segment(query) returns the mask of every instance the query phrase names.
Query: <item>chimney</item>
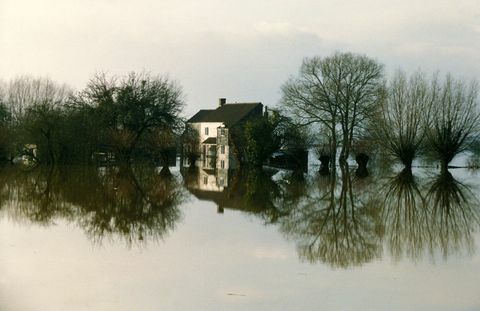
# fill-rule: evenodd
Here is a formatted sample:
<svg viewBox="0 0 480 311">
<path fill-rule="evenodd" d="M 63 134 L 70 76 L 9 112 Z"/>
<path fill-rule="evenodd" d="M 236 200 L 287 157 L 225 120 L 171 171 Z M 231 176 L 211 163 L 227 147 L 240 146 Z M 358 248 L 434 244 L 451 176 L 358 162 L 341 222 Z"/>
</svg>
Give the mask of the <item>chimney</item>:
<svg viewBox="0 0 480 311">
<path fill-rule="evenodd" d="M 268 106 L 265 106 L 264 115 L 265 118 L 268 118 Z"/>
<path fill-rule="evenodd" d="M 219 107 L 222 107 L 226 102 L 226 98 L 219 98 Z"/>
</svg>

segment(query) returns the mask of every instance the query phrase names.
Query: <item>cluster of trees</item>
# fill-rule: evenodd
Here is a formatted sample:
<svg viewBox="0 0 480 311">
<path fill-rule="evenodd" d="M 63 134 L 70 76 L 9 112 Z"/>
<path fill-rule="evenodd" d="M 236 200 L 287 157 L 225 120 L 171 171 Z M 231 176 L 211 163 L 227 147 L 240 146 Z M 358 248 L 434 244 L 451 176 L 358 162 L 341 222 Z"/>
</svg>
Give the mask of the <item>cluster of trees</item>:
<svg viewBox="0 0 480 311">
<path fill-rule="evenodd" d="M 309 135 L 305 128 L 300 127 L 290 118 L 283 115 L 275 110 L 273 110 L 262 118 L 255 119 L 247 122 L 243 130 L 244 143 L 245 149 L 244 153 L 249 164 L 255 167 L 260 167 L 268 160 L 273 153 L 280 150 L 284 150 L 292 161 L 291 166 L 299 168 L 303 166 L 302 159 L 302 154 L 310 147 L 311 143 Z"/>
<path fill-rule="evenodd" d="M 124 162 L 128 162 L 133 159 L 142 159 L 153 160 L 167 168 L 169 161 L 173 159 L 180 144 L 184 144 L 185 156 L 190 158 L 190 163 L 194 163 L 198 158 L 198 132 L 185 127 L 185 121 L 182 115 L 184 104 L 182 89 L 176 82 L 161 76 L 154 76 L 144 73 L 131 73 L 122 77 L 110 77 L 105 74 L 96 74 L 82 91 L 76 92 L 66 85 L 61 85 L 47 78 L 20 77 L 0 86 L 0 160 L 11 161 L 22 156 L 37 163 L 50 164 L 85 163 L 98 160 L 107 161 L 113 159 Z M 305 130 L 294 125 L 289 118 L 284 117 L 276 110 L 263 117 L 248 121 L 232 132 L 230 138 L 236 147 L 239 164 L 258 167 L 265 163 L 272 153 L 280 149 L 288 149 L 292 154 L 292 158 L 297 158 L 296 153 L 307 149 L 307 135 Z"/>
<path fill-rule="evenodd" d="M 112 157 L 128 161 L 133 158 L 146 158 L 159 160 L 165 164 L 168 156 L 176 147 L 177 139 L 183 128 L 183 121 L 181 115 L 184 105 L 182 89 L 178 84 L 167 77 L 155 76 L 145 73 L 132 73 L 123 77 L 110 77 L 104 74 L 98 74 L 90 81 L 84 90 L 75 92 L 67 86 L 58 84 L 46 78 L 20 77 L 2 85 L 0 89 L 0 151 L 2 160 L 11 160 L 19 156 L 26 156 L 37 162 L 50 164 L 84 162 L 92 161 L 95 155 L 105 158 Z"/>
<path fill-rule="evenodd" d="M 289 150 L 291 159 L 300 159 L 303 152 L 315 144 L 324 170 L 335 167 L 337 159 L 344 164 L 353 153 L 359 163 L 365 166 L 369 156 L 385 151 L 409 168 L 415 158 L 426 155 L 439 161 L 444 171 L 455 156 L 474 144 L 479 133 L 478 84 L 457 79 L 449 75 L 442 79 L 435 75 L 430 78 L 419 72 L 409 75 L 399 70 L 388 82 L 382 65 L 367 56 L 348 53 L 336 53 L 330 56 L 305 58 L 297 76 L 289 79 L 282 87 L 281 113 L 274 111 L 263 117 L 244 123 L 239 131 L 230 133 L 238 162 L 258 167 L 264 164 L 274 151 Z M 182 88 L 167 77 L 155 76 L 145 73 L 132 73 L 122 77 L 110 77 L 104 74 L 97 74 L 82 91 L 76 93 L 69 87 L 44 78 L 21 77 L 0 85 L 0 160 L 6 161 L 22 155 L 41 163 L 59 163 L 88 162 L 95 158 L 113 158 L 126 161 L 136 158 L 154 159 L 166 166 L 182 138 L 184 144 L 192 146 L 185 155 L 194 163 L 197 157 L 194 146 L 198 145 L 198 133 L 187 131 L 181 115 L 184 105 Z"/>
<path fill-rule="evenodd" d="M 478 85 L 475 81 L 469 83 L 455 78 L 448 74 L 443 80 L 434 75 L 430 80 L 420 71 L 409 76 L 401 70 L 397 72 L 390 81 L 386 81 L 383 66 L 376 61 L 366 56 L 349 53 L 336 53 L 332 56 L 307 58 L 303 62 L 298 75 L 288 80 L 282 87 L 282 109 L 300 125 L 313 128 L 313 132 L 318 133 L 316 139 L 320 159 L 334 167 L 337 159 L 337 150 L 340 150 L 339 161 L 345 163 L 352 152 L 361 158 L 376 151 L 373 146 L 378 146 L 410 168 L 414 159 L 421 155 L 429 155 L 440 162 L 443 169 L 447 168 L 451 160 L 459 153 L 466 150 L 475 140 L 479 132 Z"/>
</svg>

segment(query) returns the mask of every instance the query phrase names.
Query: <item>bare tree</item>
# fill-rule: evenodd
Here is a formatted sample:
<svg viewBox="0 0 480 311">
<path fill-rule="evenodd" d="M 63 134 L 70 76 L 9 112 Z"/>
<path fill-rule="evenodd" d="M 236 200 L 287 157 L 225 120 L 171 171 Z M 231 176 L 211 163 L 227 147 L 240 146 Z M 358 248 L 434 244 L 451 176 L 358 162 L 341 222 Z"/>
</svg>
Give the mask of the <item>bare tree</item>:
<svg viewBox="0 0 480 311">
<path fill-rule="evenodd" d="M 382 98 L 383 90 L 383 66 L 374 60 L 362 55 L 358 55 L 350 53 L 336 53 L 332 56 L 324 58 L 318 57 L 306 58 L 301 66 L 299 76 L 288 81 L 282 86 L 282 103 L 284 108 L 300 123 L 304 125 L 321 125 L 327 129 L 330 140 L 330 156 L 334 166 L 336 155 L 336 148 L 341 145 L 340 161 L 345 162 L 349 155 L 354 137 L 361 131 L 364 124 L 375 112 Z"/>
<path fill-rule="evenodd" d="M 55 106 L 62 105 L 72 92 L 71 88 L 64 84 L 59 84 L 48 78 L 37 78 L 29 76 L 20 76 L 10 81 L 4 88 L 4 101 L 11 113 L 14 120 L 18 120 L 19 118 L 23 117 L 26 111 L 30 107 L 42 105 Z"/>
<path fill-rule="evenodd" d="M 432 100 L 431 90 L 427 81 L 422 73 L 418 72 L 414 74 L 409 78 L 403 71 L 397 71 L 387 88 L 387 95 L 385 100 L 382 105 L 381 119 L 377 123 L 375 129 L 375 135 L 388 153 L 401 161 L 407 169 L 411 168 L 412 163 L 422 150 L 425 136 L 425 131 L 430 119 L 431 104 Z"/>
<path fill-rule="evenodd" d="M 61 122 L 68 100 L 72 94 L 72 90 L 67 85 L 57 83 L 48 78 L 38 78 L 27 76 L 21 76 L 4 84 L 2 99 L 3 104 L 7 110 L 9 117 L 10 139 L 10 147 L 12 155 L 19 152 L 28 154 L 37 160 L 41 159 L 51 163 L 55 162 L 57 156 L 54 149 L 59 149 L 54 146 L 58 143 L 58 136 L 63 131 L 60 130 Z M 27 145 L 35 146 L 35 148 L 25 148 Z M 39 152 L 32 152 L 36 149 Z"/>
<path fill-rule="evenodd" d="M 478 134 L 480 117 L 480 113 L 478 109 L 478 98 L 479 86 L 477 82 L 473 81 L 469 83 L 459 80 L 454 79 L 451 75 L 448 75 L 443 83 L 438 83 L 436 79 L 433 84 L 432 91 L 433 110 L 432 117 L 427 133 L 429 148 L 432 153 L 441 163 L 442 170 L 446 170 L 452 159 L 458 154 L 466 150 L 474 139 Z"/>
</svg>

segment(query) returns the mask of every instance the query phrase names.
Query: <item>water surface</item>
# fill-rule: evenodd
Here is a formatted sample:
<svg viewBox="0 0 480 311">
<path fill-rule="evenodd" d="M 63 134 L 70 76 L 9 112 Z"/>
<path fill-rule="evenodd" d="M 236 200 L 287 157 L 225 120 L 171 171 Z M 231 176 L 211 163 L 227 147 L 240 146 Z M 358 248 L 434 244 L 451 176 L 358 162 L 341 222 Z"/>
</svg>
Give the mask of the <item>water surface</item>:
<svg viewBox="0 0 480 311">
<path fill-rule="evenodd" d="M 321 176 L 314 172 L 299 174 L 273 170 L 232 172 L 195 170 L 173 171 L 173 176 L 163 177 L 158 168 L 137 166 L 104 168 L 82 167 L 38 168 L 26 171 L 15 168 L 4 168 L 0 175 L 0 310 L 352 310 L 480 310 L 480 277 L 478 192 L 480 179 L 477 173 L 461 169 L 443 173 L 433 169 L 415 169 L 412 173 L 399 170 L 372 172 L 368 177 L 358 177 L 352 168 L 338 169 L 336 176 Z"/>
</svg>

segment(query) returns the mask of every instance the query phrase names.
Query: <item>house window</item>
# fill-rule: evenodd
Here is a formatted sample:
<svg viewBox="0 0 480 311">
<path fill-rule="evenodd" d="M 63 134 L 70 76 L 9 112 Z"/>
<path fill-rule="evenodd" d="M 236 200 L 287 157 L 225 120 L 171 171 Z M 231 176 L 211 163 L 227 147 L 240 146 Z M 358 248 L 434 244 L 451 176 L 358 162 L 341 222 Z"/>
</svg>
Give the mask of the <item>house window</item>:
<svg viewBox="0 0 480 311">
<path fill-rule="evenodd" d="M 221 136 L 225 136 L 226 135 L 226 131 L 225 128 L 220 128 L 219 131 L 219 135 Z"/>
<path fill-rule="evenodd" d="M 205 135 L 209 135 L 209 129 L 207 126 L 205 129 Z"/>
<path fill-rule="evenodd" d="M 223 160 L 221 160 L 220 163 L 221 168 L 224 169 L 225 167 L 225 161 Z"/>
<path fill-rule="evenodd" d="M 222 144 L 220 150 L 221 148 L 221 154 L 225 154 L 225 146 L 223 145 Z"/>
<path fill-rule="evenodd" d="M 208 177 L 205 176 L 203 180 L 204 185 L 207 185 L 208 183 Z"/>
</svg>

